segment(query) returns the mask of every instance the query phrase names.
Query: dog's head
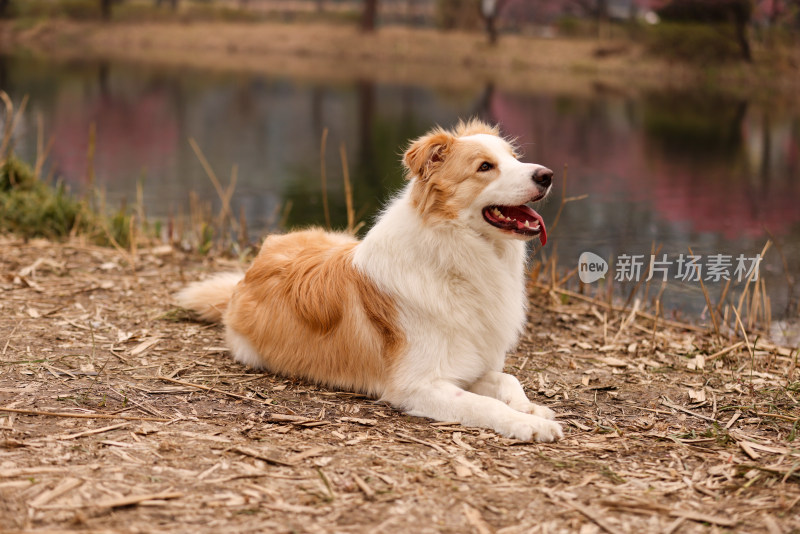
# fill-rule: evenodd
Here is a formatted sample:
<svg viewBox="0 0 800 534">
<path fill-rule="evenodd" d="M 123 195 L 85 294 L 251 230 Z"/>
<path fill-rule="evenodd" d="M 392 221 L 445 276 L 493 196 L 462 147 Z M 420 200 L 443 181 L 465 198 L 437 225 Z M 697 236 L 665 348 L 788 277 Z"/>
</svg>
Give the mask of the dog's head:
<svg viewBox="0 0 800 534">
<path fill-rule="evenodd" d="M 541 215 L 525 204 L 543 199 L 549 193 L 553 172 L 543 166 L 521 162 L 512 144 L 500 136 L 498 129 L 476 120 L 466 123 L 460 122 L 453 131 L 438 128 L 411 143 L 403 158 L 407 171 L 407 178 L 413 181 L 411 199 L 414 206 L 425 220 L 459 220 L 483 235 L 498 238 L 530 239 L 538 235 L 543 246 L 546 242 L 546 231 Z"/>
</svg>

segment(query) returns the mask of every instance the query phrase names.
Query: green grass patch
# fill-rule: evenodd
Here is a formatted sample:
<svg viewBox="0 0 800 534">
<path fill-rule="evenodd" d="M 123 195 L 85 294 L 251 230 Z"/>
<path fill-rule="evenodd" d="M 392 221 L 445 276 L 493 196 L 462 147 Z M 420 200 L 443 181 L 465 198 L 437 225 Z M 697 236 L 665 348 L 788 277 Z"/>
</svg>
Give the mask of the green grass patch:
<svg viewBox="0 0 800 534">
<path fill-rule="evenodd" d="M 52 187 L 36 179 L 30 167 L 13 156 L 6 160 L 0 168 L 0 212 L 4 213 L 0 221 L 0 231 L 11 232 L 26 237 L 44 237 L 54 239 L 66 237 L 80 222 L 82 215 L 85 221 L 87 210 L 86 206 L 71 195 L 61 183 Z"/>
<path fill-rule="evenodd" d="M 736 39 L 735 29 L 732 24 L 716 23 L 688 23 L 666 22 L 648 28 L 645 35 L 647 50 L 653 55 L 675 60 L 706 66 L 742 60 L 742 51 Z"/>
<path fill-rule="evenodd" d="M 151 0 L 128 0 L 123 2 L 112 2 L 111 20 L 115 22 L 128 23 L 147 23 L 173 21 L 179 21 L 184 23 L 199 22 L 251 22 L 264 21 L 305 22 L 322 21 L 336 24 L 340 23 L 353 24 L 359 22 L 360 10 L 346 11 L 307 11 L 288 8 L 266 11 L 242 7 L 237 3 L 180 0 L 177 9 L 173 9 L 167 0 L 158 6 Z M 102 21 L 102 15 L 100 0 L 12 0 L 7 9 L 7 17 L 23 21 L 29 25 L 41 20 L 64 19 L 79 21 Z M 469 0 L 474 3 L 478 0 Z"/>
<path fill-rule="evenodd" d="M 13 233 L 24 238 L 35 238 L 62 239 L 74 234 L 88 236 L 93 243 L 106 246 L 114 244 L 126 248 L 131 245 L 131 232 L 142 228 L 133 229 L 131 215 L 124 206 L 110 216 L 92 207 L 88 201 L 76 198 L 62 182 L 52 185 L 38 179 L 30 167 L 12 155 L 0 165 L 0 232 Z"/>
<path fill-rule="evenodd" d="M 100 4 L 99 0 L 60 0 L 54 1 L 32 0 L 12 0 L 8 9 L 9 15 L 13 17 L 39 19 L 48 18 L 68 18 L 82 20 L 99 20 L 101 16 Z"/>
</svg>

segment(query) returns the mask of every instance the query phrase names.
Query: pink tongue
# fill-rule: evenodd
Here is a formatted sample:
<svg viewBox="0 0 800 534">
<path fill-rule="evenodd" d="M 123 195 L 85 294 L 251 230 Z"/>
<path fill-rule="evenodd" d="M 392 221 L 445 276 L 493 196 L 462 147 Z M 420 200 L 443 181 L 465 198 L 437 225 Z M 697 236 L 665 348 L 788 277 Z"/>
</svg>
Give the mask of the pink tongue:
<svg viewBox="0 0 800 534">
<path fill-rule="evenodd" d="M 514 208 L 518 210 L 524 212 L 528 220 L 535 219 L 539 224 L 540 228 L 539 239 L 543 247 L 547 241 L 547 237 L 546 228 L 543 220 L 541 216 L 535 211 L 527 205 L 522 205 Z M 518 226 L 520 229 L 524 229 L 524 222 L 522 223 L 518 222 Z"/>
<path fill-rule="evenodd" d="M 545 225 L 541 217 L 539 215 L 538 219 L 540 224 L 541 231 L 539 235 L 539 238 L 542 246 L 546 245 L 547 239 L 547 234 Z"/>
</svg>

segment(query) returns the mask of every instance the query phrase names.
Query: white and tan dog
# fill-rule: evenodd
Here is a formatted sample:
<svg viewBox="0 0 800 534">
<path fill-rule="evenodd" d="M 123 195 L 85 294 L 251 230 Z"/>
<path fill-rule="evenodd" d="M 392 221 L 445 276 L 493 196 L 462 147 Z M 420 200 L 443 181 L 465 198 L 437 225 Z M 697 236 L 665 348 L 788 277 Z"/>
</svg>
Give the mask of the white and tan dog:
<svg viewBox="0 0 800 534">
<path fill-rule="evenodd" d="M 497 129 L 475 120 L 449 130 L 437 129 L 413 142 L 403 157 L 409 183 L 391 203 L 361 242 L 349 235 L 313 229 L 268 237 L 246 275 L 224 274 L 189 286 L 178 295 L 178 302 L 207 321 L 224 321 L 228 343 L 235 359 L 252 367 L 381 398 L 409 414 L 493 429 L 504 436 L 525 440 L 554 441 L 563 435 L 551 409 L 530 403 L 517 379 L 503 372 L 505 353 L 514 347 L 526 321 L 525 241 L 538 236 L 544 245 L 547 237 L 541 216 L 524 204 L 546 196 L 554 173 L 542 166 L 519 162 L 511 144 L 499 136 Z"/>
</svg>

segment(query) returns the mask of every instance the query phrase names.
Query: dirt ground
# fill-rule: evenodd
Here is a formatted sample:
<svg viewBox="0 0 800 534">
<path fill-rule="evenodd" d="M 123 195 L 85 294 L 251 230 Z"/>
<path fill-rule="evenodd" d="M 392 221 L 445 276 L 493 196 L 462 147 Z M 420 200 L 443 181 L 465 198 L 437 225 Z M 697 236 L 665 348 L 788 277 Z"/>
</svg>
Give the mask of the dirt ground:
<svg viewBox="0 0 800 534">
<path fill-rule="evenodd" d="M 517 351 L 508 357 L 507 370 L 519 377 L 531 397 L 557 411 L 566 437 L 555 444 L 524 443 L 502 438 L 490 431 L 408 416 L 374 400 L 248 370 L 228 358 L 219 327 L 193 322 L 171 304 L 171 295 L 187 281 L 238 266 L 233 260 L 204 260 L 165 246 L 138 251 L 133 268 L 127 254 L 74 241 L 63 244 L 0 238 L 0 532 L 446 532 L 461 533 L 584 532 L 800 532 L 800 450 L 797 439 L 799 382 L 792 352 L 759 343 L 752 355 L 736 340 L 717 343 L 707 333 L 657 325 L 647 318 L 531 288 L 530 325 Z"/>
</svg>

